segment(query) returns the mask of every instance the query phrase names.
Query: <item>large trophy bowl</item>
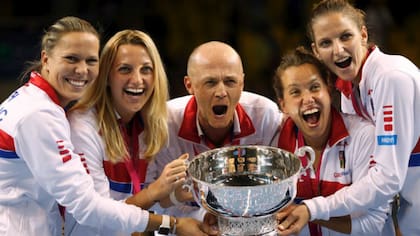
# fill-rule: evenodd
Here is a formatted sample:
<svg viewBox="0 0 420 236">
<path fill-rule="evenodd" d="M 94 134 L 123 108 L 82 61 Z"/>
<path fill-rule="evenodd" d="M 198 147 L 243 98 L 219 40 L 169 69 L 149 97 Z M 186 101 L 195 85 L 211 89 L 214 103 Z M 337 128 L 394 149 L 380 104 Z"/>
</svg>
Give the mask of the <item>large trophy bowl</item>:
<svg viewBox="0 0 420 236">
<path fill-rule="evenodd" d="M 225 236 L 230 235 L 277 235 L 277 223 L 275 213 L 291 203 L 296 195 L 297 181 L 312 165 L 314 158 L 314 152 L 309 146 L 302 147 L 294 154 L 275 147 L 252 145 L 245 146 L 233 146 L 214 149 L 198 154 L 188 165 L 188 188 L 190 188 L 197 203 L 211 213 L 217 216 L 220 234 Z M 303 167 L 298 156 L 304 156 L 307 151 L 310 155 L 307 166 Z"/>
</svg>

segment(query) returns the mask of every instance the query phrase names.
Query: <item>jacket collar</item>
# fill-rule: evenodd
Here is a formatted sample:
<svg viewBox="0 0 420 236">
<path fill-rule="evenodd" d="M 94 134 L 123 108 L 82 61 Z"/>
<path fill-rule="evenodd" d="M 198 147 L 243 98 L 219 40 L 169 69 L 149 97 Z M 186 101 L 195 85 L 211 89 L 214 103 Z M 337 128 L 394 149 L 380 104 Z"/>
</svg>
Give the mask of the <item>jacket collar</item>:
<svg viewBox="0 0 420 236">
<path fill-rule="evenodd" d="M 196 100 L 193 95 L 186 105 L 183 119 L 178 135 L 180 137 L 196 143 L 200 143 L 201 138 L 204 134 L 199 124 L 197 113 L 197 104 Z M 255 133 L 255 129 L 251 119 L 240 104 L 238 104 L 235 109 L 234 119 L 233 126 L 234 139 L 244 137 Z"/>
<path fill-rule="evenodd" d="M 335 87 L 343 94 L 349 99 L 353 89 L 353 85 L 351 81 L 346 81 L 338 77 L 335 84 Z M 373 45 L 371 46 L 370 46 L 367 52 L 366 58 L 360 70 L 361 70 L 360 75 L 361 80 L 362 80 L 362 76 L 361 72 L 363 71 L 363 67 L 367 59 L 368 58 L 372 51 L 376 49 L 376 47 L 377 46 Z"/>
<path fill-rule="evenodd" d="M 278 147 L 285 150 L 292 152 L 296 150 L 298 128 L 289 116 L 285 122 L 280 133 L 278 143 Z M 349 136 L 349 134 L 346 127 L 342 117 L 336 109 L 331 108 L 332 119 L 332 123 L 328 143 L 329 146 L 333 146 L 344 138 Z"/>
<path fill-rule="evenodd" d="M 60 102 L 57 94 L 53 87 L 37 72 L 36 71 L 32 71 L 30 75 L 30 78 L 29 83 L 30 83 L 36 86 L 45 92 L 50 98 L 53 102 L 60 106 Z"/>
</svg>

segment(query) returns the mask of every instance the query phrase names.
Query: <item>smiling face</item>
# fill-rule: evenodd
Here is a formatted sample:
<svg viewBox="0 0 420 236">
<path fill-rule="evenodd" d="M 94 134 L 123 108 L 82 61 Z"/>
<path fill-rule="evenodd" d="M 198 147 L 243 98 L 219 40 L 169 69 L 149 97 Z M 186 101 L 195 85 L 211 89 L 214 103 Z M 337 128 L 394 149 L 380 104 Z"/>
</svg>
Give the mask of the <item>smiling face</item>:
<svg viewBox="0 0 420 236">
<path fill-rule="evenodd" d="M 303 134 L 307 143 L 319 143 L 322 139 L 322 143 L 326 142 L 330 130 L 331 110 L 331 100 L 328 88 L 315 66 L 308 63 L 297 66 L 291 66 L 285 69 L 280 77 L 283 89 L 283 98 L 277 98 L 282 111 L 291 117 Z"/>
<path fill-rule="evenodd" d="M 208 43 L 197 50 L 189 60 L 188 76 L 184 77 L 184 83 L 189 93 L 195 96 L 198 108 L 198 119 L 203 129 L 209 128 L 216 129 L 222 129 L 231 127 L 233 120 L 235 109 L 239 101 L 243 87 L 244 75 L 241 61 L 238 54 L 231 48 L 224 44 L 220 43 Z"/>
<path fill-rule="evenodd" d="M 149 55 L 144 46 L 140 45 L 124 44 L 119 47 L 109 75 L 109 85 L 111 90 L 112 98 L 115 108 L 124 121 L 127 122 L 133 117 L 135 113 L 141 110 L 153 93 L 154 87 L 154 65 Z"/>
<path fill-rule="evenodd" d="M 312 29 L 314 40 L 312 47 L 314 53 L 326 66 L 338 76 L 344 80 L 351 81 L 356 79 L 365 59 L 367 51 L 367 31 L 365 26 L 358 27 L 355 21 L 348 15 L 337 12 L 331 12 L 319 16 L 312 21 Z"/>
<path fill-rule="evenodd" d="M 70 32 L 72 33 L 67 33 L 60 38 L 54 48 L 49 54 L 45 51 L 42 51 L 41 55 L 42 69 L 42 75 L 51 85 L 57 93 L 60 101 L 60 105 L 64 107 L 71 101 L 79 99 L 90 83 L 97 77 L 98 73 L 99 49 L 100 45 L 98 37 L 92 33 L 82 32 Z"/>
</svg>

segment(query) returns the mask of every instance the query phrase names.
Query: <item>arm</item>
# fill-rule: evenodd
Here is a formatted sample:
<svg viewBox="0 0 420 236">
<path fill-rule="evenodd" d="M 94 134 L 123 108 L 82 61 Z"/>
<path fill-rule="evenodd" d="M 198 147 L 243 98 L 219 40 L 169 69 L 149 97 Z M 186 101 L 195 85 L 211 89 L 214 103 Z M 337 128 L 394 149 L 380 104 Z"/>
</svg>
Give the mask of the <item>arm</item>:
<svg viewBox="0 0 420 236">
<path fill-rule="evenodd" d="M 82 153 L 86 161 L 88 171 L 94 182 L 94 189 L 102 196 L 110 198 L 110 184 L 104 170 L 105 148 L 101 135 L 100 137 L 94 113 L 91 109 L 90 111 L 84 113 L 74 112 L 70 113 L 69 118 L 71 133 L 71 140 L 74 146 L 74 152 L 79 154 Z"/>
<path fill-rule="evenodd" d="M 213 215 L 207 214 L 204 221 L 206 223 L 201 223 L 195 219 L 189 218 L 180 218 L 170 217 L 170 233 L 180 236 L 192 236 L 190 235 L 198 236 L 217 235 L 218 231 L 215 226 L 217 219 Z M 151 220 L 147 227 L 147 231 L 154 231 L 158 229 L 162 221 L 162 216 L 158 215 L 150 214 Z"/>
<path fill-rule="evenodd" d="M 73 152 L 73 146 L 70 140 L 70 129 L 66 118 L 63 112 L 57 109 L 43 109 L 45 110 L 36 111 L 29 117 L 22 119 L 17 128 L 17 133 L 22 135 L 17 135 L 15 139 L 17 153 L 27 164 L 33 177 L 46 192 L 60 204 L 64 206 L 68 212 L 72 214 L 79 223 L 92 226 L 100 226 L 128 232 L 140 231 L 144 231 L 148 222 L 149 213 L 136 207 L 112 200 L 108 198 L 102 197 L 94 190 L 92 178 L 86 172 L 78 155 Z M 36 139 L 27 135 L 28 133 L 37 134 Z"/>
<path fill-rule="evenodd" d="M 329 221 L 319 220 L 314 220 L 313 223 L 315 223 L 341 233 L 348 234 L 350 234 L 352 225 L 351 224 L 351 217 L 348 215 L 340 217 L 333 217 L 328 220 Z"/>
<path fill-rule="evenodd" d="M 386 220 L 389 208 L 386 202 L 382 207 L 372 208 L 352 212 L 351 216 L 347 215 L 342 217 L 336 217 L 326 220 L 314 219 L 314 217 L 310 217 L 311 213 L 306 204 L 311 202 L 313 200 L 304 200 L 305 204 L 300 206 L 292 212 L 289 218 L 286 214 L 281 217 L 286 218 L 286 222 L 280 225 L 280 229 L 284 229 L 283 234 L 286 235 L 298 232 L 304 227 L 311 218 L 314 223 L 318 223 L 333 230 L 344 233 L 361 234 L 371 233 L 380 234 L 383 226 Z M 374 140 L 374 126 L 368 125 L 370 126 L 365 125 L 351 131 L 352 144 L 347 147 L 346 152 L 347 159 L 351 165 L 352 181 L 353 185 L 355 184 L 366 175 L 374 148 L 374 143 L 371 141 Z M 333 198 L 342 190 L 340 190 L 327 198 Z M 287 228 L 293 224 L 293 225 L 289 230 Z M 318 198 L 327 199 L 323 197 L 316 197 Z M 359 122 L 357 119 L 355 122 Z"/>
<path fill-rule="evenodd" d="M 318 198 L 306 203 L 310 210 L 313 218 L 322 219 L 327 219 L 331 216 L 335 216 L 369 208 L 384 204 L 392 198 L 402 188 L 407 172 L 410 154 L 418 138 L 414 134 L 414 100 L 415 96 L 414 92 L 415 86 L 412 78 L 403 73 L 394 71 L 393 73 L 388 73 L 388 77 L 382 78 L 381 82 L 375 87 L 374 104 L 376 117 L 375 140 L 375 150 L 374 154 L 376 165 L 368 170 L 368 174 L 359 181 L 351 186 L 338 191 L 336 195 L 325 199 Z M 386 126 L 393 129 L 388 132 L 384 130 L 384 112 L 388 111 L 390 104 L 392 107 L 392 126 Z M 360 192 L 364 192 L 364 198 L 359 197 Z M 403 90 L 404 96 L 401 95 Z"/>
<path fill-rule="evenodd" d="M 69 115 L 69 119 L 71 130 L 71 135 L 75 150 L 76 153 L 83 153 L 86 159 L 89 172 L 93 179 L 95 184 L 95 190 L 103 196 L 110 197 L 110 191 L 109 182 L 104 169 L 103 163 L 105 159 L 105 149 L 103 141 L 99 133 L 95 116 L 92 110 L 84 113 L 74 112 Z M 126 203 L 135 205 L 144 209 L 148 209 L 156 202 L 162 200 L 167 197 L 172 190 L 185 182 L 185 173 L 186 169 L 184 160 L 188 159 L 188 155 L 182 155 L 182 156 L 166 165 L 160 177 L 147 188 L 133 196 L 126 199 Z M 178 176 L 179 180 L 175 180 Z"/>
<path fill-rule="evenodd" d="M 197 207 L 186 204 L 171 206 L 169 206 L 173 204 L 168 199 L 161 201 L 161 204 L 156 204 L 150 209 L 159 213 L 177 216 L 191 217 L 195 219 L 202 220 L 206 212 L 206 211 Z M 166 164 L 170 162 L 175 154 L 180 152 L 180 148 L 176 147 L 178 145 L 170 145 L 167 147 L 162 149 L 151 163 L 149 163 L 148 168 L 146 174 L 146 186 L 151 185 L 160 175 L 162 170 Z M 188 200 L 189 194 L 179 194 L 182 190 L 178 188 L 175 194 L 178 201 L 182 202 Z"/>
<path fill-rule="evenodd" d="M 359 211 L 355 211 L 348 215 L 341 217 L 331 217 L 328 221 L 324 220 L 317 220 L 313 221 L 334 230 L 342 233 L 363 234 L 380 234 L 383 226 L 388 216 L 389 208 L 388 204 L 386 203 L 378 208 L 370 208 Z M 372 125 L 364 125 L 356 130 L 351 130 L 352 144 L 347 151 L 346 156 L 350 158 L 352 178 L 352 183 L 356 183 L 366 175 L 369 169 L 369 164 L 372 159 L 375 146 L 373 140 L 375 140 L 375 127 Z M 359 124 L 358 120 L 355 121 Z"/>
<path fill-rule="evenodd" d="M 183 154 L 177 159 L 173 161 L 166 165 L 158 179 L 148 185 L 148 187 L 135 195 L 127 198 L 126 202 L 129 204 L 133 204 L 142 208 L 147 209 L 157 202 L 160 202 L 161 207 L 167 207 L 171 205 L 169 198 L 169 194 L 177 188 L 181 187 L 185 183 L 186 173 L 186 167 L 185 162 L 189 156 L 188 154 Z"/>
<path fill-rule="evenodd" d="M 55 113 L 50 111 L 42 111 L 34 114 L 30 118 L 22 121 L 18 129 L 19 134 L 38 133 L 38 139 L 24 135 L 16 137 L 16 151 L 26 162 L 35 179 L 47 192 L 70 212 L 80 224 L 123 231 L 128 233 L 136 231 L 140 232 L 157 230 L 162 222 L 162 216 L 152 214 L 135 206 L 101 196 L 94 190 L 92 178 L 86 173 L 79 156 L 74 153 L 70 138 L 70 128 L 64 114 Z M 190 218 L 180 218 L 177 225 L 179 235 L 205 235 L 216 232 L 207 225 Z M 171 221 L 174 228 L 175 217 Z"/>
</svg>

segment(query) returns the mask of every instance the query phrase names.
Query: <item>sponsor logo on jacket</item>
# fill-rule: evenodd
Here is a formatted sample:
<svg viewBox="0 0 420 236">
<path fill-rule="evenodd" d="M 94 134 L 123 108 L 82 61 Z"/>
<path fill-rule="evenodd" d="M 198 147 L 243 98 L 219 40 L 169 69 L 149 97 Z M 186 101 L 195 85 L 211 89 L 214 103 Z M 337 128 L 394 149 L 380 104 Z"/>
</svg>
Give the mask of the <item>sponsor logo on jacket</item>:
<svg viewBox="0 0 420 236">
<path fill-rule="evenodd" d="M 380 135 L 377 136 L 377 139 L 378 145 L 397 145 L 397 142 L 398 138 L 396 134 L 393 134 L 394 129 L 394 125 L 393 120 L 394 122 L 393 115 L 393 106 L 391 105 L 386 105 L 382 107 L 383 109 L 383 130 L 384 134 Z"/>
</svg>

